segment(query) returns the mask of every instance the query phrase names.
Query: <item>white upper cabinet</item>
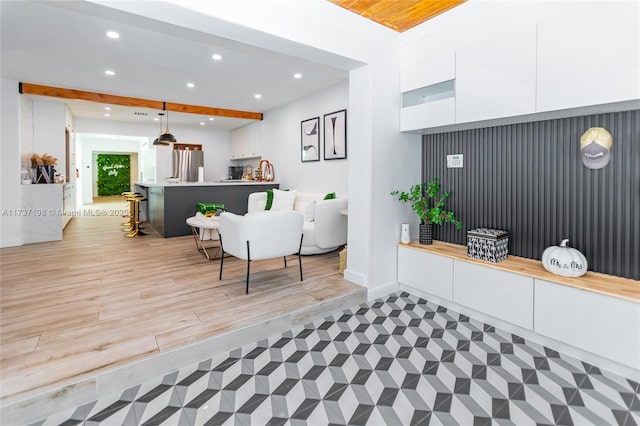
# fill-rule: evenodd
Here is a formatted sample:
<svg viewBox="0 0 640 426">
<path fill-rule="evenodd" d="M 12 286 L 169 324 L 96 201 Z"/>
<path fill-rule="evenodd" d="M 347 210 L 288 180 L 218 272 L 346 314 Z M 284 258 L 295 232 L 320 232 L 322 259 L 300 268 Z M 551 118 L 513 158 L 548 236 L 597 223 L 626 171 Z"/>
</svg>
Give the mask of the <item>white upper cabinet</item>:
<svg viewBox="0 0 640 426">
<path fill-rule="evenodd" d="M 233 160 L 240 160 L 250 158 L 261 157 L 261 151 L 262 127 L 262 122 L 260 121 L 233 130 L 231 131 L 230 146 L 230 158 Z"/>
<path fill-rule="evenodd" d="M 468 21 L 452 21 L 407 42 L 403 49 L 400 83 L 402 95 L 400 118 L 400 131 L 416 131 L 451 124 L 468 123 L 629 101 L 640 100 L 640 1 L 592 1 L 520 2 L 499 1 L 481 9 Z M 451 81 L 453 89 L 446 96 L 431 97 L 447 81 Z"/>
<path fill-rule="evenodd" d="M 409 92 L 421 88 L 454 79 L 455 77 L 455 52 L 449 52 L 432 56 L 417 63 L 409 64 L 401 69 L 400 84 L 402 93 Z"/>
<path fill-rule="evenodd" d="M 580 12 L 571 14 L 569 10 L 564 13 L 551 15 L 540 20 L 538 30 L 538 64 L 537 110 L 541 112 L 576 107 L 609 103 L 640 98 L 640 2 L 580 2 Z"/>
<path fill-rule="evenodd" d="M 418 63 L 408 66 L 401 71 L 402 108 L 400 118 L 400 127 L 402 132 L 455 123 L 455 54 L 451 52 L 431 57 Z"/>
<path fill-rule="evenodd" d="M 456 122 L 461 123 L 527 114 L 535 112 L 536 102 L 536 29 L 534 24 L 529 24 L 481 43 L 472 45 L 456 52 Z"/>
</svg>

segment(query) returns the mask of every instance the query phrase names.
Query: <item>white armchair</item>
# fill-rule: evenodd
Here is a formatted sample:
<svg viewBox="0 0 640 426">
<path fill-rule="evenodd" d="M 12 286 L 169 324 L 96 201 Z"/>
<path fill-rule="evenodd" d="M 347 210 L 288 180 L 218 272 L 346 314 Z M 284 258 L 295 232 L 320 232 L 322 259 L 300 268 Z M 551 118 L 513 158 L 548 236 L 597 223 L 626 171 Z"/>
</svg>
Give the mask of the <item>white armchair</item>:
<svg viewBox="0 0 640 426">
<path fill-rule="evenodd" d="M 293 211 L 275 211 L 266 213 L 249 213 L 243 216 L 227 212 L 220 214 L 220 242 L 222 253 L 221 257 L 219 278 L 221 281 L 225 252 L 247 261 L 246 286 L 246 291 L 248 295 L 249 287 L 250 261 L 255 260 L 268 259 L 282 256 L 284 260 L 284 266 L 287 266 L 286 255 L 297 254 L 299 260 L 300 280 L 303 280 L 302 266 L 300 252 L 302 241 L 303 217 L 301 213 Z"/>
<path fill-rule="evenodd" d="M 302 255 L 320 254 L 335 250 L 347 243 L 347 229 L 348 217 L 340 212 L 348 208 L 348 199 L 340 197 L 334 199 L 324 200 L 325 194 L 296 191 L 293 210 L 304 214 L 303 232 L 304 236 L 301 251 Z M 264 212 L 267 196 L 266 192 L 257 192 L 249 195 L 247 212 Z"/>
</svg>

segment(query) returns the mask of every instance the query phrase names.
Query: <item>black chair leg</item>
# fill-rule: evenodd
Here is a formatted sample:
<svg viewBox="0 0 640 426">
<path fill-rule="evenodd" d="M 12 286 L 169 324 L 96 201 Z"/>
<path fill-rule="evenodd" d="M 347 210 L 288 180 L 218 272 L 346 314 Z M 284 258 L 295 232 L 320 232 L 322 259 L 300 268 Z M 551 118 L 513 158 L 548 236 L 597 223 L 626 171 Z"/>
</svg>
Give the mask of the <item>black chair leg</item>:
<svg viewBox="0 0 640 426">
<path fill-rule="evenodd" d="M 284 262 L 284 266 L 286 269 L 287 265 L 287 261 L 286 256 L 283 256 Z"/>
<path fill-rule="evenodd" d="M 303 281 L 302 263 L 301 260 L 301 252 L 302 242 L 303 236 L 301 236 L 300 245 L 298 255 L 299 262 L 300 280 Z"/>
<path fill-rule="evenodd" d="M 244 294 L 248 294 L 249 290 L 249 281 L 250 267 L 250 263 L 251 259 L 250 258 L 250 254 L 249 241 L 247 241 L 247 265 L 246 284 L 246 293 Z"/>
<path fill-rule="evenodd" d="M 224 250 L 222 241 L 222 237 L 223 236 L 219 235 L 220 246 L 221 252 L 220 270 L 219 273 L 219 280 L 223 279 L 222 278 L 222 274 L 224 257 Z"/>
</svg>

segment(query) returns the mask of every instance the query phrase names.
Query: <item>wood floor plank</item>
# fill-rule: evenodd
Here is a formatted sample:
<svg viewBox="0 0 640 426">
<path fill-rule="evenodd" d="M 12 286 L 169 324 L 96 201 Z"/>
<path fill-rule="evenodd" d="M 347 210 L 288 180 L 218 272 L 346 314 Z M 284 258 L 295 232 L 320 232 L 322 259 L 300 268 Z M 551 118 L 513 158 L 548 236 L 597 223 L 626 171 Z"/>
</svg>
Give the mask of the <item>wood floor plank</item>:
<svg viewBox="0 0 640 426">
<path fill-rule="evenodd" d="M 38 343 L 40 335 L 23 338 L 9 342 L 3 343 L 0 349 L 0 361 L 12 357 L 21 356 L 35 351 L 36 346 Z"/>
<path fill-rule="evenodd" d="M 339 263 L 337 252 L 303 257 L 304 281 L 300 281 L 297 256 L 288 256 L 286 269 L 281 258 L 252 262 L 249 296 L 245 294 L 246 262 L 232 257 L 225 258 L 223 280 L 218 280 L 220 260 L 209 261 L 197 250 L 192 236 L 163 239 L 153 229 L 143 238 L 126 238 L 121 230 L 122 217 L 79 216 L 72 219 L 64 230 L 64 240 L 0 249 L 0 334 L 2 363 L 0 392 L 3 400 L 29 395 L 67 383 L 200 340 L 258 323 L 329 300 L 362 291 L 361 287 L 345 281 L 337 271 Z"/>
</svg>

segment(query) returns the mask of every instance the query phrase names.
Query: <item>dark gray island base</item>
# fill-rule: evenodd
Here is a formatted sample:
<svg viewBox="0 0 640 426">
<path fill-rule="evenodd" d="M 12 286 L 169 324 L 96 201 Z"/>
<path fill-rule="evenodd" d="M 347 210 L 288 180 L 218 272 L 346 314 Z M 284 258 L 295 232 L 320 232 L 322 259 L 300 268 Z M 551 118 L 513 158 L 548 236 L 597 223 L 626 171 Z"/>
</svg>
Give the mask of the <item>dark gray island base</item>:
<svg viewBox="0 0 640 426">
<path fill-rule="evenodd" d="M 147 198 L 146 215 L 148 221 L 154 229 L 165 238 L 170 237 L 183 236 L 192 234 L 190 227 L 186 223 L 186 219 L 195 215 L 197 208 L 197 203 L 203 202 L 208 203 L 223 203 L 228 211 L 244 215 L 247 211 L 247 204 L 249 193 L 260 192 L 273 188 L 280 188 L 278 183 L 213 183 L 209 184 L 197 183 L 191 184 L 187 183 L 179 184 L 155 184 L 135 183 L 135 191 L 141 193 Z"/>
</svg>

